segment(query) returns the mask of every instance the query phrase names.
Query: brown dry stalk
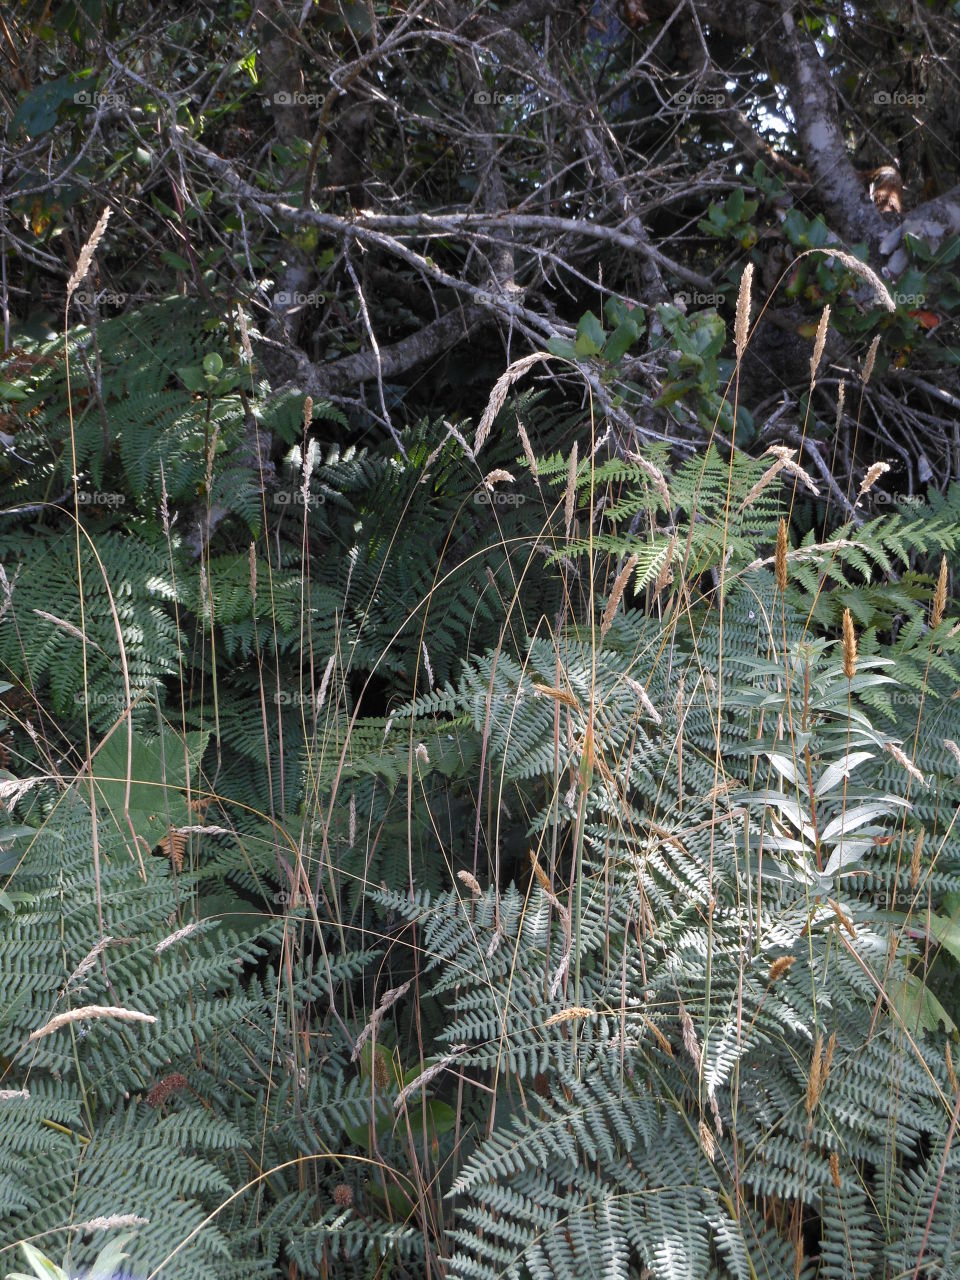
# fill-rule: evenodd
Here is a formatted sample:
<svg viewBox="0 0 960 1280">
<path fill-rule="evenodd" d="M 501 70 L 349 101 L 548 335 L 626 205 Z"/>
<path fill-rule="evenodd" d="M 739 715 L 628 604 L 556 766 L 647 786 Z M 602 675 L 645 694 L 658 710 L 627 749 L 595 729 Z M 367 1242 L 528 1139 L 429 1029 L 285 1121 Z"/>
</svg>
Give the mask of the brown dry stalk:
<svg viewBox="0 0 960 1280">
<path fill-rule="evenodd" d="M 601 640 L 606 636 L 612 625 L 615 614 L 639 558 L 637 554 L 632 554 L 618 574 L 612 586 L 611 593 L 603 614 L 601 622 Z"/>
<path fill-rule="evenodd" d="M 735 326 L 735 342 L 737 366 L 741 362 L 748 338 L 752 282 L 755 265 L 751 262 L 746 266 L 741 277 L 736 305 Z"/>
<path fill-rule="evenodd" d="M 896 312 L 896 307 L 883 281 L 869 266 L 852 255 L 846 252 L 831 248 L 827 250 L 815 250 L 807 252 L 825 252 L 836 259 L 849 270 L 867 283 L 873 288 L 876 301 L 887 311 L 892 314 Z"/>
<path fill-rule="evenodd" d="M 934 593 L 931 620 L 932 627 L 936 628 L 942 621 L 946 607 L 948 570 L 946 557 L 942 556 L 941 564 L 937 584 Z"/>
<path fill-rule="evenodd" d="M 241 346 L 248 364 L 248 368 L 252 369 L 253 363 L 253 354 L 245 315 L 241 306 L 238 306 L 237 310 L 241 341 Z M 312 415 L 312 399 L 308 396 L 305 405 L 305 422 L 306 420 L 306 403 L 310 404 Z"/>
<path fill-rule="evenodd" d="M 780 591 L 785 593 L 788 581 L 787 568 L 788 536 L 786 520 L 781 517 L 778 527 L 775 556 L 775 580 Z"/>
<path fill-rule="evenodd" d="M 835 1188 L 840 1189 L 841 1183 L 839 1168 L 839 1159 L 837 1151 L 831 1151 L 829 1158 L 829 1164 L 831 1179 Z"/>
<path fill-rule="evenodd" d="M 482 890 L 480 885 L 476 878 L 468 871 L 464 869 L 457 872 L 457 877 L 470 891 L 474 898 L 478 898 L 482 897 Z"/>
<path fill-rule="evenodd" d="M 248 566 L 252 603 L 256 603 L 257 589 L 257 571 L 256 550 L 255 543 L 251 541 L 248 552 Z"/>
<path fill-rule="evenodd" d="M 822 1088 L 822 1066 L 823 1038 L 822 1033 L 818 1032 L 815 1041 L 808 1074 L 805 1101 L 805 1107 L 808 1116 L 812 1116 L 819 1100 Z"/>
<path fill-rule="evenodd" d="M 69 977 L 66 984 L 68 988 L 75 982 L 86 975 L 94 966 L 97 959 L 107 947 L 116 940 L 108 934 L 100 940 L 84 957 Z"/>
<path fill-rule="evenodd" d="M 780 956 L 770 964 L 769 971 L 769 982 L 774 983 L 782 976 L 787 973 L 796 961 L 796 957 L 792 955 Z"/>
<path fill-rule="evenodd" d="M 361 1050 L 368 1037 L 376 1030 L 385 1014 L 390 1007 L 406 994 L 412 984 L 412 978 L 398 987 L 390 989 L 384 993 L 370 1020 L 363 1029 L 355 1044 L 351 1060 L 355 1062 L 359 1058 Z"/>
<path fill-rule="evenodd" d="M 522 422 L 517 415 L 517 423 L 518 435 L 520 439 L 524 454 L 530 468 L 531 474 L 536 481 L 538 478 L 538 464 L 528 436 Z"/>
<path fill-rule="evenodd" d="M 567 1009 L 557 1012 L 546 1019 L 543 1025 L 547 1027 L 575 1020 L 580 1020 L 595 1016 L 595 1010 L 582 1006 L 574 1006 Z"/>
<path fill-rule="evenodd" d="M 150 1219 L 132 1213 L 128 1214 L 120 1214 L 102 1215 L 83 1222 L 71 1224 L 71 1230 L 94 1231 L 110 1230 L 121 1227 L 145 1225 L 149 1223 Z"/>
<path fill-rule="evenodd" d="M 818 327 L 815 339 L 813 354 L 810 361 L 811 386 L 815 383 L 817 372 L 823 355 L 830 317 L 830 308 L 829 304 L 824 307 Z"/>
<path fill-rule="evenodd" d="M 849 680 L 853 679 L 856 673 L 857 657 L 857 641 L 850 609 L 845 609 L 843 617 L 843 668 L 845 677 Z"/>
<path fill-rule="evenodd" d="M 106 227 L 111 214 L 111 210 L 107 205 L 101 214 L 88 240 L 81 250 L 76 267 L 69 279 L 67 286 L 67 300 L 71 297 L 86 275 L 96 250 L 105 233 Z"/>
<path fill-rule="evenodd" d="M 650 699 L 645 688 L 641 683 L 630 677 L 625 677 L 625 681 L 630 689 L 634 692 L 644 712 L 658 725 L 662 723 L 662 718 Z"/>
<path fill-rule="evenodd" d="M 821 1090 L 825 1084 L 829 1075 L 832 1065 L 833 1058 L 836 1046 L 836 1033 L 832 1032 L 828 1042 L 821 1070 Z"/>
<path fill-rule="evenodd" d="M 778 460 L 766 470 L 748 492 L 741 506 L 741 510 L 746 509 L 769 484 L 784 467 L 783 460 Z"/>
<path fill-rule="evenodd" d="M 783 469 L 800 479 L 815 496 L 819 496 L 819 489 L 808 473 L 795 461 L 796 450 L 781 445 L 772 445 L 766 450 L 766 454 L 771 454 L 777 457 L 781 461 Z"/>
<path fill-rule="evenodd" d="M 854 941 L 856 941 L 857 936 L 852 919 L 834 899 L 828 898 L 828 904 L 834 912 L 840 923 Z"/>
<path fill-rule="evenodd" d="M 837 411 L 835 423 L 835 431 L 839 433 L 844 411 L 845 399 L 845 383 L 841 380 L 838 389 L 838 396 Z"/>
<path fill-rule="evenodd" d="M 155 948 L 155 955 L 159 955 L 170 947 L 192 935 L 200 928 L 200 922 L 193 922 L 169 935 L 158 943 Z"/>
<path fill-rule="evenodd" d="M 156 1023 L 156 1017 L 139 1011 L 120 1007 L 89 1005 L 66 1011 L 55 1016 L 43 1026 L 33 1031 L 28 1038 L 28 1043 L 32 1042 L 51 1034 L 65 1026 L 82 1020 L 111 1019 L 126 1022 Z"/>
<path fill-rule="evenodd" d="M 308 395 L 304 400 L 303 411 L 303 428 L 305 434 L 312 423 L 313 413 L 313 401 L 312 397 Z"/>
<path fill-rule="evenodd" d="M 667 549 L 666 555 L 653 586 L 653 596 L 656 597 L 673 579 L 672 561 L 676 545 L 676 535 L 673 535 Z"/>
<path fill-rule="evenodd" d="M 681 1024 L 683 1044 L 699 1075 L 701 1065 L 701 1056 L 700 1049 L 692 1019 L 681 1000 L 679 1004 L 679 1015 Z"/>
<path fill-rule="evenodd" d="M 917 833 L 913 845 L 910 866 L 910 889 L 915 891 L 919 878 L 921 867 L 922 852 L 925 836 L 925 829 L 921 828 Z M 960 761 L 960 749 L 956 749 L 956 744 L 952 744 L 957 752 L 958 763 Z"/>
<path fill-rule="evenodd" d="M 704 1119 L 701 1119 L 699 1123 L 699 1134 L 701 1145 L 706 1156 L 713 1163 L 715 1156 L 715 1143 L 712 1131 Z"/>
<path fill-rule="evenodd" d="M 536 682 L 532 682 L 531 686 L 536 697 L 548 697 L 578 711 L 582 710 L 576 697 L 568 691 Z"/>
<path fill-rule="evenodd" d="M 960 1081 L 958 1081 L 953 1062 L 949 1041 L 945 1041 L 945 1047 L 946 1067 L 949 1080 L 954 1093 L 960 1093 Z"/>
<path fill-rule="evenodd" d="M 317 695 L 317 714 L 323 707 L 326 697 L 329 683 L 335 660 L 335 654 L 331 654 L 327 662 L 321 682 L 320 688 Z"/>
<path fill-rule="evenodd" d="M 575 507 L 576 491 L 577 457 L 578 450 L 577 441 L 573 442 L 569 461 L 567 485 L 564 505 L 565 527 L 565 538 L 569 540 Z"/>
<path fill-rule="evenodd" d="M 858 492 L 857 502 L 873 487 L 873 486 L 879 478 L 890 470 L 890 464 L 880 461 L 871 465 L 865 475 Z"/>
<path fill-rule="evenodd" d="M 426 1068 L 423 1072 L 408 1083 L 400 1092 L 394 1102 L 395 1111 L 399 1113 L 411 1095 L 421 1089 L 453 1063 L 467 1048 L 467 1044 L 459 1044 L 451 1047 L 450 1051 L 435 1063 Z"/>
<path fill-rule="evenodd" d="M 496 468 L 487 473 L 483 481 L 484 485 L 491 490 L 496 482 L 514 483 L 514 476 L 504 469 Z"/>
<path fill-rule="evenodd" d="M 880 336 L 878 333 L 874 338 L 868 351 L 862 375 L 862 386 L 865 387 L 869 382 L 875 365 L 876 357 L 880 341 Z"/>
<path fill-rule="evenodd" d="M 925 785 L 925 778 L 923 774 L 913 763 L 900 747 L 890 741 L 884 744 L 887 751 L 900 766 L 906 770 L 908 774 L 922 785 Z"/>
<path fill-rule="evenodd" d="M 552 889 L 549 878 L 541 866 L 535 853 L 532 849 L 528 852 L 533 872 L 544 893 L 548 894 L 552 896 Z"/>
<path fill-rule="evenodd" d="M 644 1023 L 650 1031 L 657 1043 L 660 1049 L 670 1057 L 673 1058 L 673 1049 L 669 1040 L 654 1022 L 649 1017 L 643 1016 Z"/>
<path fill-rule="evenodd" d="M 667 511 L 671 510 L 673 505 L 666 479 L 661 471 L 649 460 L 631 450 L 626 450 L 626 457 L 643 472 L 651 481 L 663 499 Z"/>
<path fill-rule="evenodd" d="M 521 359 L 510 365 L 497 381 L 492 390 L 486 407 L 478 425 L 473 446 L 474 454 L 478 453 L 487 439 L 493 423 L 505 403 L 510 386 L 520 378 L 528 369 L 541 360 L 550 358 L 547 352 L 536 352 Z"/>
</svg>

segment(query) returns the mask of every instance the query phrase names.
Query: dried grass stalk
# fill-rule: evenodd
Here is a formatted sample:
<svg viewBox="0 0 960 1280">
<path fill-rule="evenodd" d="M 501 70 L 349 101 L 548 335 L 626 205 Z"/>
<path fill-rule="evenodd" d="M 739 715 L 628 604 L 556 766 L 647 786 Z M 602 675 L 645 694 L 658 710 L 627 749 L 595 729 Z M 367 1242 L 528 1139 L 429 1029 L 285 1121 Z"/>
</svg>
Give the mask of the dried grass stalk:
<svg viewBox="0 0 960 1280">
<path fill-rule="evenodd" d="M 242 306 L 238 305 L 237 312 L 241 340 L 241 344 L 249 369 L 253 367 L 253 354 L 245 315 Z"/>
<path fill-rule="evenodd" d="M 830 308 L 829 304 L 824 307 L 816 334 L 813 354 L 810 361 L 811 385 L 815 384 L 817 372 L 823 355 L 830 317 Z"/>
<path fill-rule="evenodd" d="M 487 404 L 477 428 L 473 448 L 474 454 L 478 453 L 488 437 L 493 423 L 505 403 L 509 389 L 528 369 L 541 360 L 548 359 L 549 355 L 545 352 L 536 352 L 511 364 L 494 385 Z"/>
<path fill-rule="evenodd" d="M 303 411 L 303 429 L 305 434 L 312 423 L 313 415 L 313 409 L 314 403 L 312 397 L 308 395 L 304 400 Z"/>
<path fill-rule="evenodd" d="M 954 1093 L 960 1093 L 960 1081 L 958 1081 L 953 1062 L 949 1041 L 945 1041 L 945 1053 L 947 1072 L 950 1083 Z"/>
<path fill-rule="evenodd" d="M 630 677 L 624 677 L 627 685 L 635 694 L 644 712 L 659 726 L 662 722 L 662 718 L 649 697 L 646 690 L 642 684 Z"/>
<path fill-rule="evenodd" d="M 547 1027 L 575 1020 L 580 1020 L 595 1016 L 595 1010 L 581 1006 L 574 1006 L 567 1009 L 557 1012 L 546 1019 L 543 1025 Z"/>
<path fill-rule="evenodd" d="M 782 976 L 787 973 L 796 961 L 796 957 L 792 955 L 786 955 L 778 958 L 771 963 L 769 970 L 769 982 L 774 983 Z"/>
<path fill-rule="evenodd" d="M 890 471 L 890 465 L 882 460 L 871 465 L 867 471 L 861 484 L 857 497 L 857 504 L 869 491 L 880 477 Z"/>
<path fill-rule="evenodd" d="M 101 953 L 115 940 L 112 936 L 106 935 L 84 957 L 69 977 L 66 984 L 68 988 L 87 974 L 94 966 Z"/>
<path fill-rule="evenodd" d="M 569 460 L 567 484 L 564 507 L 565 529 L 565 537 L 569 541 L 575 507 L 576 495 L 576 481 L 578 458 L 578 443 L 574 441 Z"/>
<path fill-rule="evenodd" d="M 840 429 L 843 417 L 845 402 L 845 382 L 841 380 L 838 389 L 838 395 L 837 412 L 835 422 L 835 431 L 839 434 Z"/>
<path fill-rule="evenodd" d="M 72 1224 L 71 1230 L 96 1231 L 109 1230 L 122 1227 L 134 1227 L 148 1224 L 150 1219 L 132 1213 L 128 1214 L 115 1214 L 99 1216 L 80 1223 Z"/>
<path fill-rule="evenodd" d="M 748 338 L 752 282 L 754 270 L 754 265 L 751 261 L 745 268 L 741 277 L 736 305 L 735 328 L 735 342 L 737 366 L 741 362 Z"/>
<path fill-rule="evenodd" d="M 787 568 L 788 538 L 786 520 L 781 517 L 778 527 L 775 556 L 775 577 L 777 585 L 782 594 L 786 591 L 788 579 Z"/>
<path fill-rule="evenodd" d="M 834 912 L 842 926 L 854 941 L 857 939 L 854 923 L 852 919 L 834 899 L 828 898 L 828 904 Z"/>
<path fill-rule="evenodd" d="M 531 849 L 529 852 L 529 857 L 533 872 L 544 893 L 552 896 L 552 887 L 549 878 L 537 859 L 535 852 Z"/>
<path fill-rule="evenodd" d="M 698 1075 L 701 1068 L 701 1053 L 693 1022 L 682 1000 L 679 1003 L 679 1015 L 681 1024 L 683 1044 L 693 1064 Z"/>
<path fill-rule="evenodd" d="M 699 1135 L 702 1148 L 707 1157 L 712 1163 L 715 1158 L 715 1143 L 712 1131 L 704 1119 L 701 1119 L 699 1123 Z"/>
<path fill-rule="evenodd" d="M 435 686 L 435 681 L 431 663 L 430 662 L 428 650 L 424 640 L 422 643 L 422 652 L 424 667 L 429 689 L 433 690 Z"/>
<path fill-rule="evenodd" d="M 823 1041 L 822 1033 L 818 1032 L 814 1046 L 807 1081 L 805 1103 L 807 1115 L 811 1117 L 819 1101 L 822 1089 L 822 1063 Z"/>
<path fill-rule="evenodd" d="M 111 214 L 111 209 L 107 205 L 101 214 L 90 237 L 81 250 L 76 267 L 69 279 L 67 286 L 67 300 L 71 297 L 86 275 L 96 250 L 105 233 L 106 227 Z"/>
<path fill-rule="evenodd" d="M 499 482 L 514 483 L 514 476 L 502 468 L 498 468 L 490 471 L 484 478 L 483 483 L 492 492 L 494 484 Z"/>
<path fill-rule="evenodd" d="M 139 1011 L 120 1007 L 89 1005 L 66 1011 L 55 1016 L 42 1027 L 35 1030 L 28 1036 L 28 1043 L 35 1041 L 55 1032 L 65 1026 L 85 1020 L 112 1019 L 125 1022 L 156 1023 L 156 1017 Z"/>
<path fill-rule="evenodd" d="M 673 570 L 672 565 L 677 539 L 674 533 L 668 545 L 664 560 L 653 586 L 653 596 L 656 597 L 668 585 L 673 582 Z"/>
<path fill-rule="evenodd" d="M 452 1046 L 450 1051 L 439 1060 L 427 1068 L 404 1087 L 400 1092 L 394 1102 L 395 1111 L 399 1114 L 410 1096 L 422 1089 L 431 1081 L 449 1067 L 468 1047 L 467 1043 Z"/>
<path fill-rule="evenodd" d="M 944 739 L 944 745 L 953 757 L 960 767 L 960 747 L 955 741 L 948 739 Z"/>
<path fill-rule="evenodd" d="M 764 472 L 755 484 L 750 489 L 741 505 L 741 511 L 746 509 L 769 484 L 784 467 L 783 460 L 778 460 Z"/>
<path fill-rule="evenodd" d="M 843 617 L 843 668 L 845 677 L 849 680 L 853 679 L 856 673 L 857 657 L 857 641 L 850 609 L 845 609 Z"/>
<path fill-rule="evenodd" d="M 836 1189 L 840 1189 L 841 1183 L 839 1168 L 839 1159 L 837 1151 L 831 1151 L 829 1158 L 829 1164 L 831 1180 Z"/>
<path fill-rule="evenodd" d="M 663 499 L 666 511 L 670 511 L 673 505 L 666 479 L 661 471 L 650 461 L 632 450 L 626 450 L 626 457 L 639 468 L 652 482 L 660 495 Z"/>
<path fill-rule="evenodd" d="M 638 562 L 638 554 L 632 554 L 618 574 L 614 581 L 609 599 L 603 613 L 601 623 L 601 641 L 606 635 L 612 626 L 613 620 L 625 590 Z"/>
<path fill-rule="evenodd" d="M 922 854 L 925 836 L 925 829 L 921 828 L 917 833 L 913 845 L 910 866 L 910 890 L 915 890 L 919 880 L 922 862 Z M 960 751 L 954 742 L 953 746 L 956 752 L 958 763 L 960 763 Z"/>
<path fill-rule="evenodd" d="M 821 252 L 829 254 L 866 283 L 870 285 L 874 292 L 875 300 L 888 312 L 892 314 L 896 312 L 896 307 L 882 279 L 868 265 L 847 252 L 832 248 L 828 249 L 809 250 L 806 252 Z"/>
<path fill-rule="evenodd" d="M 391 1006 L 404 996 L 412 985 L 412 978 L 400 986 L 386 991 L 371 1018 L 362 1031 L 356 1042 L 351 1059 L 352 1063 L 358 1060 L 362 1047 L 371 1034 L 375 1032 L 381 1021 Z"/>
<path fill-rule="evenodd" d="M 158 943 L 155 948 L 155 955 L 159 955 L 170 947 L 192 935 L 201 927 L 199 922 L 193 922 L 169 935 Z"/>
<path fill-rule="evenodd" d="M 878 349 L 880 341 L 880 336 L 878 333 L 874 338 L 868 351 L 862 375 L 862 386 L 865 387 L 869 383 L 875 364 Z"/>
<path fill-rule="evenodd" d="M 644 1015 L 643 1022 L 650 1031 L 661 1050 L 670 1057 L 674 1057 L 673 1049 L 669 1040 L 655 1023 L 648 1017 Z"/>
<path fill-rule="evenodd" d="M 528 436 L 522 422 L 517 415 L 517 428 L 524 454 L 530 468 L 531 474 L 534 480 L 538 480 L 538 464 Z"/>
<path fill-rule="evenodd" d="M 482 897 L 482 890 L 480 885 L 476 878 L 468 871 L 464 869 L 457 872 L 457 877 L 471 892 L 473 898 L 477 899 Z"/>
<path fill-rule="evenodd" d="M 333 668 L 335 660 L 335 654 L 331 654 L 326 665 L 317 696 L 317 715 L 324 705 Z"/>
<path fill-rule="evenodd" d="M 948 568 L 946 558 L 944 555 L 942 559 L 937 583 L 934 594 L 931 619 L 931 624 L 934 629 L 942 622 L 945 611 L 947 598 L 947 590 Z"/>
<path fill-rule="evenodd" d="M 887 742 L 884 747 L 897 763 L 906 770 L 910 777 L 917 781 L 922 785 L 925 785 L 925 778 L 923 774 L 903 751 L 900 747 L 891 742 Z"/>
</svg>

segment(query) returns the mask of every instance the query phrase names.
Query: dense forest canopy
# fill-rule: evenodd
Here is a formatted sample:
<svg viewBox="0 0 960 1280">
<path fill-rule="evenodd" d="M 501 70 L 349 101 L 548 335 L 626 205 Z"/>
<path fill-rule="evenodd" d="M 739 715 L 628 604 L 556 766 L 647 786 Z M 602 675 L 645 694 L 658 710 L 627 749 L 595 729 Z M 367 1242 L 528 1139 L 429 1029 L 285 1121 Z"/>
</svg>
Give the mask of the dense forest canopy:
<svg viewBox="0 0 960 1280">
<path fill-rule="evenodd" d="M 960 1038 L 960 618 L 950 598 L 960 556 L 960 3 L 763 0 L 413 0 L 260 0 L 250 3 L 21 2 L 0 17 L 0 1129 L 0 1274 L 72 1280 L 615 1277 L 625 1280 L 945 1280 L 960 1273 L 957 1043 Z"/>
</svg>

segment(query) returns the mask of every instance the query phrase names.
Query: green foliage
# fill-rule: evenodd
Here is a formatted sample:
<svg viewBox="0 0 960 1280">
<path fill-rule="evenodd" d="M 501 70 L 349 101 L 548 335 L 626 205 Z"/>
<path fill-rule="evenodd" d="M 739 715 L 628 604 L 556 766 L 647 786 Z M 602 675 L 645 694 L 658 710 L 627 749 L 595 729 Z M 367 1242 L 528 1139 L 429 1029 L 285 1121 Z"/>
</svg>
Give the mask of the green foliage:
<svg viewBox="0 0 960 1280">
<path fill-rule="evenodd" d="M 624 457 L 583 454 L 572 480 L 560 422 L 548 457 L 522 471 L 505 409 L 480 472 L 453 431 L 426 422 L 403 433 L 404 452 L 351 448 L 334 413 L 317 407 L 305 437 L 299 396 L 271 407 L 251 388 L 249 408 L 289 452 L 248 520 L 243 487 L 207 437 L 197 472 L 226 511 L 201 551 L 155 508 L 163 445 L 118 457 L 89 434 L 87 464 L 122 494 L 105 528 L 81 512 L 82 613 L 70 506 L 8 518 L 2 541 L 9 626 L 0 635 L 16 758 L 1 779 L 10 814 L 0 833 L 0 1025 L 3 1261 L 20 1242 L 33 1270 L 124 1265 L 136 1276 L 423 1275 L 475 1276 L 838 1277 L 960 1267 L 951 1132 L 959 890 L 960 635 L 944 598 L 930 618 L 941 558 L 960 544 L 960 488 L 873 518 L 793 529 L 775 566 L 777 531 L 804 479 L 796 467 L 710 448 L 673 466 L 667 445 Z M 158 395 L 244 439 L 246 413 L 223 356 L 202 350 L 200 309 L 175 337 L 198 390 L 156 381 Z M 720 319 L 663 308 L 661 319 L 690 393 L 707 396 L 724 335 Z M 63 400 L 62 365 L 47 364 L 22 389 L 41 415 Z M 104 384 L 124 403 L 120 368 L 104 362 Z M 859 639 L 855 660 L 840 644 L 846 611 Z M 605 345 L 631 317 L 609 307 Z M 17 442 L 40 468 L 40 435 Z"/>
</svg>

